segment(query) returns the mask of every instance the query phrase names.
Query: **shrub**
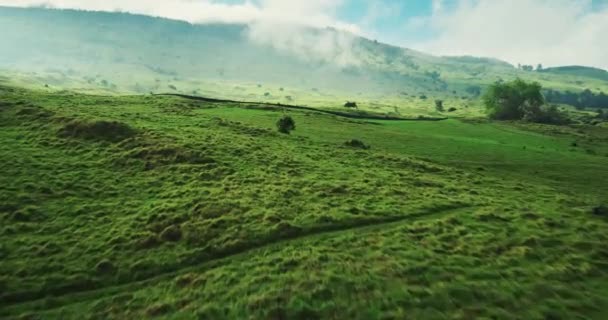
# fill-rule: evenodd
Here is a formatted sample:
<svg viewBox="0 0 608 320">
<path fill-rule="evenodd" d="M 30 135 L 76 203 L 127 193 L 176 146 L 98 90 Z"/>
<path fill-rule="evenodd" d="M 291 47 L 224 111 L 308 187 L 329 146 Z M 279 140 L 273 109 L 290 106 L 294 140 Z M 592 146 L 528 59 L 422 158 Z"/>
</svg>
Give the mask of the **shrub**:
<svg viewBox="0 0 608 320">
<path fill-rule="evenodd" d="M 435 100 L 435 107 L 438 112 L 444 112 L 443 100 Z"/>
<path fill-rule="evenodd" d="M 453 112 L 457 111 L 457 108 L 453 107 L 452 107 L 448 109 L 448 112 Z"/>
<path fill-rule="evenodd" d="M 358 107 L 356 102 L 346 102 L 344 105 L 345 108 L 352 108 L 357 109 Z"/>
<path fill-rule="evenodd" d="M 363 142 L 362 141 L 357 139 L 355 139 L 345 142 L 345 145 L 349 147 L 357 148 L 362 149 L 370 149 L 371 147 L 367 145 Z"/>
<path fill-rule="evenodd" d="M 593 213 L 594 215 L 603 216 L 608 216 L 608 206 L 604 205 L 600 205 L 600 206 L 593 208 Z"/>
<path fill-rule="evenodd" d="M 296 129 L 296 127 L 295 122 L 291 116 L 286 115 L 277 121 L 277 128 L 279 132 L 286 134 L 290 134 L 290 132 Z"/>
</svg>

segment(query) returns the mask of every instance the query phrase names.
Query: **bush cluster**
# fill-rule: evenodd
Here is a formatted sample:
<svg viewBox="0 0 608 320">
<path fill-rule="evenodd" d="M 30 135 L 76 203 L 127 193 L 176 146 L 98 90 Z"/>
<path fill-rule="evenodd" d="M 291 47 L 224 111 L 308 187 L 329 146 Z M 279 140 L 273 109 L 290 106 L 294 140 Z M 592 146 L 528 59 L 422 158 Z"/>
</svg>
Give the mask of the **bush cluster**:
<svg viewBox="0 0 608 320">
<path fill-rule="evenodd" d="M 277 121 L 277 127 L 278 131 L 284 134 L 290 134 L 290 132 L 296 129 L 296 127 L 295 122 L 291 116 L 286 115 Z"/>
</svg>

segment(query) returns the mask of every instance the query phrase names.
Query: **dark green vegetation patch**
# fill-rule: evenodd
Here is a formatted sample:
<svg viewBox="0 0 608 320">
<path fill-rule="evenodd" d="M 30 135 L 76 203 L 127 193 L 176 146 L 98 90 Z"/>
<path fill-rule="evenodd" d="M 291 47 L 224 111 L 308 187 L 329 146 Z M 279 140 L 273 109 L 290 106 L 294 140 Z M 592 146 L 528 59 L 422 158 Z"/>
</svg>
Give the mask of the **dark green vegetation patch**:
<svg viewBox="0 0 608 320">
<path fill-rule="evenodd" d="M 137 133 L 132 128 L 125 124 L 115 121 L 107 121 L 103 120 L 97 121 L 89 121 L 73 120 L 63 126 L 60 130 L 59 135 L 62 137 L 80 138 L 90 140 L 99 140 L 113 142 L 118 142 L 134 136 Z"/>
<path fill-rule="evenodd" d="M 230 103 L 196 102 L 177 97 L 111 97 L 61 93 L 45 93 L 0 87 L 0 317 L 65 318 L 138 318 L 151 317 L 226 319 L 244 318 L 279 319 L 345 318 L 350 319 L 513 319 L 604 319 L 608 308 L 608 221 L 605 214 L 608 174 L 608 131 L 603 126 L 560 126 L 520 123 L 355 120 L 315 111 L 253 108 Z M 286 113 L 298 127 L 288 135 L 277 133 L 277 122 Z"/>
</svg>

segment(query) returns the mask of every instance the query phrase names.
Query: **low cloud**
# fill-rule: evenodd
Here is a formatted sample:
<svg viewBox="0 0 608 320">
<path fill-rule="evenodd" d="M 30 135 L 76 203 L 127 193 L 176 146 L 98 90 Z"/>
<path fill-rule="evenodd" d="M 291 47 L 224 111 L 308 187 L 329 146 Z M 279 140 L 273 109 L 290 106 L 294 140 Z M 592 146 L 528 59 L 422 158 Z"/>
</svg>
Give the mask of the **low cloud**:
<svg viewBox="0 0 608 320">
<path fill-rule="evenodd" d="M 92 0 L 0 0 L 0 5 L 17 6 L 21 7 L 38 6 L 63 9 L 76 9 L 96 11 L 119 11 L 175 19 L 200 24 L 212 23 L 247 24 L 250 28 L 247 34 L 252 42 L 262 45 L 270 46 L 280 51 L 291 54 L 307 61 L 330 61 L 340 66 L 351 65 L 359 63 L 352 49 L 354 37 L 349 34 L 362 34 L 361 29 L 354 24 L 343 22 L 336 18 L 336 12 L 343 5 L 343 0 L 261 0 L 230 4 L 213 0 Z M 343 31 L 339 33 L 325 29 L 328 27 Z M 320 32 L 311 28 L 325 30 Z"/>
<path fill-rule="evenodd" d="M 273 47 L 275 50 L 293 55 L 307 62 L 325 62 L 334 64 L 342 67 L 346 66 L 359 65 L 361 60 L 354 54 L 353 46 L 355 38 L 354 35 L 329 29 L 323 30 L 308 28 L 300 25 L 286 24 L 280 24 L 262 21 L 250 24 L 248 32 L 248 36 L 250 40 L 256 43 Z"/>
<path fill-rule="evenodd" d="M 592 9 L 592 2 L 588 0 L 460 0 L 453 2 L 434 0 L 433 15 L 426 17 L 418 17 L 409 29 L 413 32 L 422 28 L 430 28 L 437 34 L 430 40 L 416 45 L 417 49 L 441 55 L 469 55 L 495 57 L 512 63 L 533 64 L 542 63 L 546 66 L 581 64 L 608 69 L 608 42 L 602 40 L 608 33 L 608 6 Z"/>
<path fill-rule="evenodd" d="M 343 0 L 313 0 L 295 1 L 273 0 L 262 0 L 259 7 L 261 14 L 259 18 L 250 22 L 248 35 L 250 40 L 256 43 L 273 47 L 278 51 L 288 53 L 309 62 L 323 61 L 330 62 L 339 66 L 358 65 L 359 61 L 353 51 L 354 35 L 362 32 L 356 25 L 343 22 L 335 18 L 336 11 L 343 5 Z M 345 32 L 337 32 L 333 29 L 339 30 Z"/>
</svg>

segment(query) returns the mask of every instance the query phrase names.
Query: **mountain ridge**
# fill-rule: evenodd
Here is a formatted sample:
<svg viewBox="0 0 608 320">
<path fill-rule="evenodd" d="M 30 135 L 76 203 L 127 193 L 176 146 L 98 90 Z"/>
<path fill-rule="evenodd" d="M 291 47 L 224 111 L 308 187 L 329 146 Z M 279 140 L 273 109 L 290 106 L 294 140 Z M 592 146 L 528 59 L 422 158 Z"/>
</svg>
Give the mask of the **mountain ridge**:
<svg viewBox="0 0 608 320">
<path fill-rule="evenodd" d="M 540 82 L 551 89 L 578 92 L 588 89 L 595 92 L 608 91 L 608 84 L 604 80 L 582 74 L 569 74 L 546 72 L 528 72 L 517 69 L 507 62 L 487 57 L 457 56 L 437 56 L 360 37 L 330 28 L 305 30 L 287 39 L 275 39 L 265 34 L 252 34 L 247 25 L 229 24 L 194 24 L 184 21 L 120 12 L 108 12 L 62 9 L 0 7 L 0 35 L 11 45 L 0 58 L 0 68 L 31 75 L 25 82 L 62 88 L 108 92 L 136 93 L 163 92 L 168 88 L 178 93 L 194 94 L 204 86 L 207 96 L 287 102 L 291 99 L 328 100 L 330 96 L 360 96 L 364 99 L 414 100 L 423 96 L 444 99 L 473 99 L 486 86 L 497 81 L 506 81 L 518 78 Z M 339 64 L 337 60 L 355 59 L 356 63 Z"/>
</svg>

